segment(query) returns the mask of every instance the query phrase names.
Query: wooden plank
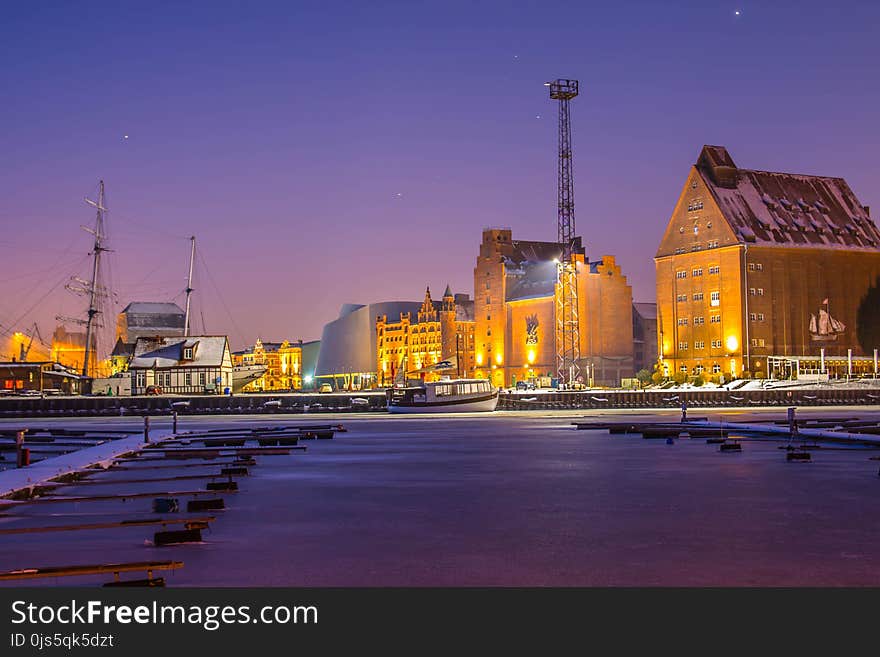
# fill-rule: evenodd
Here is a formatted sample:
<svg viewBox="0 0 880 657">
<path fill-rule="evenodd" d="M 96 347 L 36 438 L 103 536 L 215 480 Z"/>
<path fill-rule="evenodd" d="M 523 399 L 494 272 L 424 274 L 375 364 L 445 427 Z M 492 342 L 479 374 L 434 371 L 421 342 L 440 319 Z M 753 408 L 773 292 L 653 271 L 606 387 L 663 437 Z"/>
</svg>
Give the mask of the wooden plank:
<svg viewBox="0 0 880 657">
<path fill-rule="evenodd" d="M 64 576 L 79 576 L 110 573 L 117 575 L 123 572 L 147 572 L 149 577 L 152 571 L 163 570 L 175 570 L 183 567 L 184 563 L 180 561 L 148 561 L 144 562 L 135 562 L 89 565 L 55 566 L 39 568 L 30 568 L 18 569 L 10 571 L 0 572 L 0 581 L 5 581 Z"/>
<path fill-rule="evenodd" d="M 67 482 L 53 482 L 49 484 L 43 484 L 43 486 L 53 486 L 61 487 L 65 486 L 98 485 L 128 484 L 137 483 L 150 483 L 168 481 L 210 479 L 226 476 L 216 472 L 191 475 L 182 475 L 166 477 L 123 479 L 119 479 L 83 480 Z"/>
<path fill-rule="evenodd" d="M 68 502 L 83 502 L 117 500 L 158 497 L 191 496 L 222 494 L 234 493 L 236 491 L 209 491 L 201 488 L 201 490 L 179 491 L 166 491 L 144 492 L 125 494 L 114 494 L 90 496 L 60 496 L 50 495 L 17 501 L 0 501 L 0 509 L 10 508 L 27 504 L 61 503 Z"/>
<path fill-rule="evenodd" d="M 5 535 L 87 530 L 133 527 L 159 525 L 166 525 L 196 523 L 207 523 L 215 520 L 215 516 L 205 516 L 201 517 L 159 518 L 139 520 L 131 520 L 110 522 L 64 525 L 0 529 L 0 535 Z"/>
</svg>

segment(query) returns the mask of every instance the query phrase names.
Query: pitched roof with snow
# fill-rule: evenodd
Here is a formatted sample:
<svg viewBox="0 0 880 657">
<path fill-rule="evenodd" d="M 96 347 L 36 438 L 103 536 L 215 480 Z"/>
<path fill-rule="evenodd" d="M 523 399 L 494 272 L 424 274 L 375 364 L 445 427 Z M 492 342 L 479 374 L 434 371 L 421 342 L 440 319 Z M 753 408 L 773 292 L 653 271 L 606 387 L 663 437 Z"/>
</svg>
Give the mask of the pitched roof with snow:
<svg viewBox="0 0 880 657">
<path fill-rule="evenodd" d="M 843 178 L 761 171 L 738 168 L 724 146 L 704 146 L 698 159 L 696 167 L 740 243 L 750 243 L 765 246 L 792 246 L 880 251 L 880 232 L 869 217 L 867 208 L 860 203 Z"/>
<path fill-rule="evenodd" d="M 185 367 L 219 367 L 223 364 L 228 345 L 226 336 L 191 336 L 189 337 L 167 337 L 151 338 L 141 337 L 136 340 L 134 354 L 129 369 L 143 369 Z M 183 360 L 183 352 L 185 347 L 194 347 L 193 359 L 189 360 Z"/>
</svg>

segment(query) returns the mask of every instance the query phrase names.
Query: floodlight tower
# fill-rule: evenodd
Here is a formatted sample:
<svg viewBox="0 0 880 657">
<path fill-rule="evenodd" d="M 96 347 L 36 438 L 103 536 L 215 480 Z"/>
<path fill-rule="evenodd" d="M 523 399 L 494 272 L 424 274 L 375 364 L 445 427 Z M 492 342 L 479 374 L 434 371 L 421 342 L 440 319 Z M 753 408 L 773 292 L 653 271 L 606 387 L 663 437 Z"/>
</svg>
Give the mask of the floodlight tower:
<svg viewBox="0 0 880 657">
<path fill-rule="evenodd" d="M 558 205 L 557 228 L 558 241 L 562 250 L 557 267 L 558 276 L 555 294 L 556 300 L 556 336 L 557 374 L 560 382 L 570 384 L 578 380 L 580 372 L 579 331 L 576 254 L 579 250 L 579 240 L 575 235 L 575 224 L 573 191 L 570 110 L 569 101 L 578 95 L 578 80 L 558 79 L 544 85 L 550 88 L 550 98 L 559 101 L 558 122 Z"/>
</svg>

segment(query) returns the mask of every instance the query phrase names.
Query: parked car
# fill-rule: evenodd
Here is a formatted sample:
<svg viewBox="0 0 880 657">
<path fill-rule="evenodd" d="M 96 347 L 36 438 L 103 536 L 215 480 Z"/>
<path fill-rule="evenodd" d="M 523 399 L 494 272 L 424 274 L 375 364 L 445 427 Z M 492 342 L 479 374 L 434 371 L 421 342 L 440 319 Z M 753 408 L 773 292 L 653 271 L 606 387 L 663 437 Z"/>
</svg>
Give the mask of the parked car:
<svg viewBox="0 0 880 657">
<path fill-rule="evenodd" d="M 517 381 L 515 386 L 516 390 L 535 390 L 536 386 L 534 382 L 530 381 L 526 381 L 520 380 L 522 381 Z"/>
<path fill-rule="evenodd" d="M 332 393 L 333 391 L 331 384 L 327 383 L 322 383 L 319 388 L 318 391 L 320 393 Z"/>
<path fill-rule="evenodd" d="M 164 393 L 161 387 L 156 385 L 147 386 L 146 391 L 145 390 L 146 395 L 160 395 Z"/>
</svg>

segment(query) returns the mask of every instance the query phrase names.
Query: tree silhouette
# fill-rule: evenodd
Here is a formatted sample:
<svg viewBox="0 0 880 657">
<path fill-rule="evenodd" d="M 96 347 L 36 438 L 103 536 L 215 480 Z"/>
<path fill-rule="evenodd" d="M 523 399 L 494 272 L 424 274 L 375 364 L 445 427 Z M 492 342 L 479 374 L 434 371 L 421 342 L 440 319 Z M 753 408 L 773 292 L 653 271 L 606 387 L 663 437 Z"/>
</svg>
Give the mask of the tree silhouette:
<svg viewBox="0 0 880 657">
<path fill-rule="evenodd" d="M 871 354 L 875 348 L 880 348 L 880 276 L 868 290 L 857 310 L 857 323 L 856 330 L 858 340 L 864 353 Z"/>
</svg>

